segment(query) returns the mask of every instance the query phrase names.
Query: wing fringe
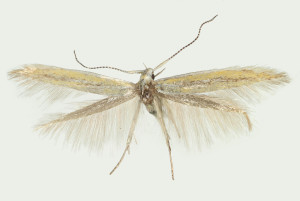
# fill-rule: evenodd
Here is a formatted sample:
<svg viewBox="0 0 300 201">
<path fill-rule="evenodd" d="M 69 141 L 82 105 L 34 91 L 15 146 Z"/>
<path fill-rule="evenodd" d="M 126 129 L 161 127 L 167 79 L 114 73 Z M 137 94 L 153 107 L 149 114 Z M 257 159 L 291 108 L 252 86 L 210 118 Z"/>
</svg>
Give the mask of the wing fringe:
<svg viewBox="0 0 300 201">
<path fill-rule="evenodd" d="M 164 117 L 167 123 L 168 129 L 172 129 L 180 135 L 180 141 L 182 140 L 188 148 L 196 148 L 201 150 L 203 146 L 209 145 L 218 140 L 224 140 L 237 137 L 243 135 L 247 135 L 251 131 L 252 127 L 248 114 L 244 109 L 240 112 L 228 111 L 220 110 L 209 108 L 205 108 L 183 104 L 164 98 L 162 98 L 163 103 L 163 107 Z M 177 135 L 174 135 L 170 138 L 177 138 Z"/>
<path fill-rule="evenodd" d="M 128 134 L 133 116 L 132 112 L 137 107 L 139 99 L 136 95 L 132 95 L 126 98 L 118 97 L 123 100 L 117 103 L 108 103 L 102 106 L 104 108 L 97 108 L 89 106 L 68 114 L 53 114 L 48 116 L 39 124 L 35 128 L 42 135 L 57 139 L 64 136 L 64 142 L 72 144 L 73 150 L 79 150 L 82 146 L 86 147 L 91 151 L 100 151 L 106 144 L 113 145 L 109 148 L 118 148 L 120 143 L 124 143 Z M 90 112 L 88 108 L 98 110 L 96 111 Z"/>
</svg>

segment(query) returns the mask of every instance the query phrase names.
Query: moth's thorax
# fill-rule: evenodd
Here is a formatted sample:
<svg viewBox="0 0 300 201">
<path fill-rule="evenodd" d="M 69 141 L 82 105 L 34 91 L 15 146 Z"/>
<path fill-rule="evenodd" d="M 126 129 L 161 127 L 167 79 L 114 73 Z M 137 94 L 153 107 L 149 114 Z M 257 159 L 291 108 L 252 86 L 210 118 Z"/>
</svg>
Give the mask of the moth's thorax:
<svg viewBox="0 0 300 201">
<path fill-rule="evenodd" d="M 140 96 L 142 101 L 145 105 L 147 109 L 150 113 L 155 113 L 154 107 L 153 106 L 154 94 L 156 91 L 154 84 L 154 78 L 153 69 L 149 68 L 147 68 L 142 74 L 140 78 L 139 84 Z"/>
</svg>

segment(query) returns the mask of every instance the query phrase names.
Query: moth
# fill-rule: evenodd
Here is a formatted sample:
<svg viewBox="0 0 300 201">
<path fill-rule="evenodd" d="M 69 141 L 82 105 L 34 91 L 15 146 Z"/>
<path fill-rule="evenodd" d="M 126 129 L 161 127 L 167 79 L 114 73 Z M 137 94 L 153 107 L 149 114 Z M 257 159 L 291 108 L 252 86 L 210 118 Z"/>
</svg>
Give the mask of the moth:
<svg viewBox="0 0 300 201">
<path fill-rule="evenodd" d="M 201 145 L 212 143 L 215 139 L 239 135 L 251 131 L 252 125 L 248 113 L 248 104 L 261 98 L 264 94 L 268 93 L 290 81 L 288 74 L 269 68 L 253 66 L 241 67 L 231 67 L 222 69 L 201 71 L 155 80 L 164 71 L 163 66 L 183 50 L 195 42 L 199 37 L 203 26 L 215 19 L 217 15 L 201 24 L 197 36 L 189 43 L 180 49 L 174 54 L 154 68 L 148 68 L 141 70 L 128 71 L 109 66 L 89 67 L 82 64 L 78 59 L 74 51 L 76 61 L 84 67 L 90 69 L 108 68 L 130 74 L 140 74 L 140 79 L 136 84 L 94 73 L 84 71 L 72 70 L 57 67 L 38 64 L 31 64 L 25 65 L 8 73 L 9 77 L 17 81 L 27 95 L 45 92 L 45 97 L 51 102 L 74 95 L 82 95 L 88 93 L 98 94 L 105 97 L 67 114 L 54 114 L 35 127 L 42 133 L 52 136 L 59 136 L 64 135 L 65 139 L 76 147 L 86 146 L 92 150 L 102 149 L 107 142 L 123 142 L 125 147 L 122 156 L 110 173 L 111 174 L 117 169 L 129 150 L 134 134 L 135 127 L 143 104 L 150 114 L 155 116 L 159 123 L 168 149 L 172 180 L 174 175 L 170 141 L 177 138 L 187 146 L 201 147 Z"/>
</svg>

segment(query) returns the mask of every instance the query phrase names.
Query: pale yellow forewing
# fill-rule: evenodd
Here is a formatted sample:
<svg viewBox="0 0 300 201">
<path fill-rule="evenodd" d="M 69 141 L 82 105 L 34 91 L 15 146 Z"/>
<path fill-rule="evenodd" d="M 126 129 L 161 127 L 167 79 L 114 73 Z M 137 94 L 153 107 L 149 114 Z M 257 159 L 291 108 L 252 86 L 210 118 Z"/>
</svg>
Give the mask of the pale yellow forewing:
<svg viewBox="0 0 300 201">
<path fill-rule="evenodd" d="M 24 93 L 28 95 L 33 95 L 42 91 L 47 91 L 48 93 L 42 95 L 48 96 L 48 98 L 55 100 L 55 99 L 65 97 L 73 93 L 84 92 L 93 93 L 102 95 L 113 96 L 118 96 L 126 94 L 134 91 L 135 85 L 129 82 L 113 78 L 108 77 L 94 73 L 84 71 L 65 69 L 57 67 L 38 64 L 28 64 L 30 65 L 25 65 L 18 69 L 13 70 L 8 73 L 10 78 L 14 79 L 18 82 L 21 87 L 25 88 Z"/>
<path fill-rule="evenodd" d="M 174 94 L 181 93 L 185 94 L 206 93 L 211 93 L 216 96 L 222 95 L 223 96 L 226 92 L 228 96 L 234 95 L 238 95 L 239 98 L 254 99 L 264 91 L 268 91 L 282 84 L 289 82 L 289 78 L 286 73 L 282 72 L 278 72 L 273 69 L 261 67 L 234 67 L 222 69 L 195 72 L 187 74 L 166 78 L 160 79 L 155 82 L 156 88 L 159 92 L 169 94 Z"/>
</svg>

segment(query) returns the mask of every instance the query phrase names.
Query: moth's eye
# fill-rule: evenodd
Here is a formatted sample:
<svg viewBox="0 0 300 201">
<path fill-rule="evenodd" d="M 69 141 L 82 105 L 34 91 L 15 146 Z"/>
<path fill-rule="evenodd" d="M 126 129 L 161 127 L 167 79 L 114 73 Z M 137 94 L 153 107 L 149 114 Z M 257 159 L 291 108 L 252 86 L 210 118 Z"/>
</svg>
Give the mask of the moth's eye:
<svg viewBox="0 0 300 201">
<path fill-rule="evenodd" d="M 152 75 L 152 79 L 156 78 L 155 77 L 153 73 Z"/>
</svg>

